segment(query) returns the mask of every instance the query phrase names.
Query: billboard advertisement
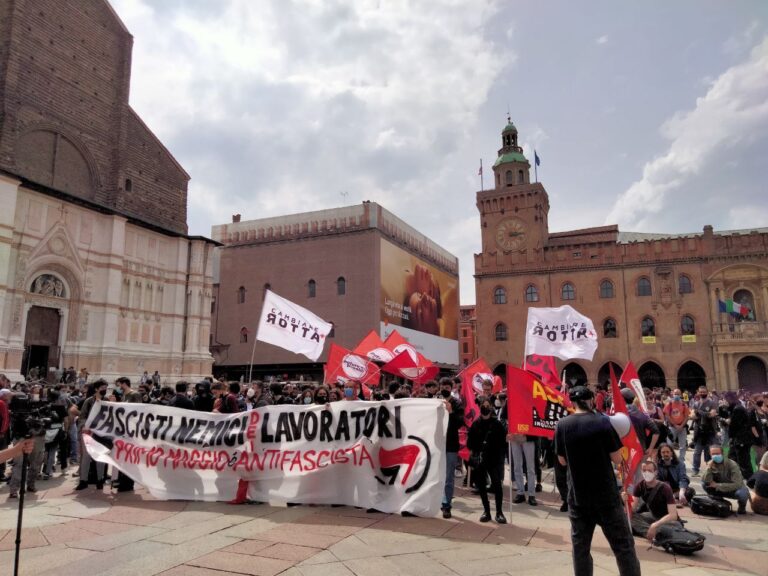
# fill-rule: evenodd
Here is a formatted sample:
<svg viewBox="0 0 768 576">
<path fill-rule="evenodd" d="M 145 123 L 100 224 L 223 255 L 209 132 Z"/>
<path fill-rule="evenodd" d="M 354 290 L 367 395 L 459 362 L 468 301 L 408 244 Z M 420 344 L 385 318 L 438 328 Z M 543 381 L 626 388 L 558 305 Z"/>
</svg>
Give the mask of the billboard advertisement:
<svg viewBox="0 0 768 576">
<path fill-rule="evenodd" d="M 384 340 L 395 329 L 430 361 L 448 364 L 458 364 L 458 332 L 459 310 L 458 277 L 446 272 L 387 241 L 381 239 L 381 301 L 380 306 L 381 336 Z"/>
</svg>

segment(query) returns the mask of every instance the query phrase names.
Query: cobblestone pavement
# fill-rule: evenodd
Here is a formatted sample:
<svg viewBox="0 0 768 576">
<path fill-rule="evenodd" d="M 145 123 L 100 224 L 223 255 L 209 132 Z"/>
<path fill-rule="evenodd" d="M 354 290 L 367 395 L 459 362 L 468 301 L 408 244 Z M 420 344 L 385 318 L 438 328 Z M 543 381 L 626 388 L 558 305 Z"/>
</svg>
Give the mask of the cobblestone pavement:
<svg viewBox="0 0 768 576">
<path fill-rule="evenodd" d="M 489 576 L 498 574 L 559 576 L 572 573 L 568 518 L 559 511 L 559 499 L 551 490 L 551 473 L 545 472 L 544 492 L 539 495 L 540 506 L 514 505 L 508 525 L 479 524 L 480 498 L 459 487 L 454 506 L 454 519 L 420 518 L 371 513 L 348 507 L 286 507 L 264 505 L 234 506 L 218 503 L 156 501 L 141 488 L 132 494 L 74 490 L 76 479 L 59 475 L 48 481 L 38 481 L 38 494 L 29 494 L 25 504 L 20 573 L 27 575 L 108 575 L 225 576 L 229 574 L 304 576 Z M 718 519 L 696 517 L 687 508 L 681 512 L 690 529 L 707 535 L 705 549 L 690 557 L 674 556 L 648 546 L 647 540 L 636 540 L 644 574 L 687 576 L 754 574 L 768 576 L 768 517 L 752 515 Z M 12 574 L 18 500 L 7 500 L 8 488 L 0 487 L 0 575 Z M 616 574 L 616 564 L 605 539 L 597 530 L 593 546 L 596 575 Z"/>
</svg>

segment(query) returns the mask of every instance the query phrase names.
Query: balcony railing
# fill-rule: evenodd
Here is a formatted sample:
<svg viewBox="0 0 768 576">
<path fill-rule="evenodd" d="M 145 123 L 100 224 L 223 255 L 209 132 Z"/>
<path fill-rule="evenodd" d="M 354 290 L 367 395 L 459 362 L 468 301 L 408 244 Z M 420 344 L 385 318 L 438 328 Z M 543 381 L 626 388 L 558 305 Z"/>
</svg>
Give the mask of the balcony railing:
<svg viewBox="0 0 768 576">
<path fill-rule="evenodd" d="M 768 340 L 768 322 L 736 322 L 730 323 L 725 322 L 713 324 L 712 333 L 714 338 L 720 340 Z"/>
</svg>

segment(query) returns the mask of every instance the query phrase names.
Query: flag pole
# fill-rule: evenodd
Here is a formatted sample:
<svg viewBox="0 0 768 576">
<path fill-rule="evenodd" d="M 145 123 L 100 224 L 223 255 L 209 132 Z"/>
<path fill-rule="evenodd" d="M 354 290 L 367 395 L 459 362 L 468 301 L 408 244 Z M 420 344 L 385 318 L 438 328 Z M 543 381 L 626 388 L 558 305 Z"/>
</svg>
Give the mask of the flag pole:
<svg viewBox="0 0 768 576">
<path fill-rule="evenodd" d="M 481 187 L 481 192 L 484 191 L 483 174 L 482 157 L 480 160 L 480 167 L 479 172 Z"/>
<path fill-rule="evenodd" d="M 254 334 L 253 338 L 253 342 L 252 353 L 250 359 L 248 375 L 248 385 L 252 381 L 251 376 L 252 378 L 252 368 L 254 360 L 256 343 L 257 342 L 256 333 L 252 333 Z"/>
<path fill-rule="evenodd" d="M 537 158 L 536 152 L 534 149 L 534 162 L 535 178 L 535 182 L 539 183 L 538 182 L 537 168 L 538 164 L 536 160 Z"/>
</svg>

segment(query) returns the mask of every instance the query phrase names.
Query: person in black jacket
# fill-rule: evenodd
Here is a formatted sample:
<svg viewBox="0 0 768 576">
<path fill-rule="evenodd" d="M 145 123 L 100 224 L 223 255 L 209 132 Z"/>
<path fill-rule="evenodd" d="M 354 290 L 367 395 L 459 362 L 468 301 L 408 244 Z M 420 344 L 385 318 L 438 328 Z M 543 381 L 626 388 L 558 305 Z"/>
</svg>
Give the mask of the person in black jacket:
<svg viewBox="0 0 768 576">
<path fill-rule="evenodd" d="M 211 392 L 211 384 L 206 379 L 196 384 L 195 389 L 196 393 L 193 399 L 193 404 L 196 411 L 206 412 L 210 413 L 213 409 L 215 399 Z"/>
<path fill-rule="evenodd" d="M 458 462 L 458 453 L 460 448 L 459 439 L 459 430 L 464 423 L 463 416 L 463 409 L 460 400 L 452 397 L 452 382 L 450 378 L 441 378 L 440 383 L 440 396 L 444 401 L 448 415 L 448 424 L 446 436 L 446 472 L 443 498 L 441 508 L 445 519 L 451 518 L 451 511 L 454 488 L 456 467 Z"/>
<path fill-rule="evenodd" d="M 170 400 L 168 404 L 169 407 L 183 408 L 189 410 L 195 410 L 194 404 L 187 394 L 188 388 L 188 383 L 184 381 L 180 381 L 176 383 L 175 388 L 176 394 Z"/>
<path fill-rule="evenodd" d="M 503 524 L 507 522 L 502 510 L 503 491 L 502 487 L 504 471 L 504 464 L 506 440 L 506 430 L 503 424 L 494 416 L 493 405 L 487 397 L 479 398 L 480 416 L 472 425 L 468 434 L 467 445 L 473 455 L 478 454 L 482 456 L 480 465 L 472 471 L 473 475 L 477 474 L 479 478 L 484 478 L 486 474 L 491 478 L 491 489 L 494 493 L 496 506 L 496 523 Z M 478 487 L 484 510 L 479 522 L 488 522 L 491 518 L 489 501 L 486 487 L 484 482 L 479 482 Z"/>
<path fill-rule="evenodd" d="M 690 480 L 687 475 L 684 461 L 680 461 L 674 451 L 671 445 L 665 443 L 661 445 L 659 452 L 659 457 L 657 463 L 657 479 L 670 485 L 678 507 L 682 507 L 689 503 L 695 495 L 695 489 L 690 487 Z"/>
<path fill-rule="evenodd" d="M 759 435 L 747 409 L 740 402 L 735 392 L 728 391 L 725 398 L 730 408 L 730 417 L 726 420 L 730 442 L 729 458 L 739 465 L 743 478 L 750 478 L 753 472 L 751 457 L 751 446 L 759 440 Z"/>
</svg>

